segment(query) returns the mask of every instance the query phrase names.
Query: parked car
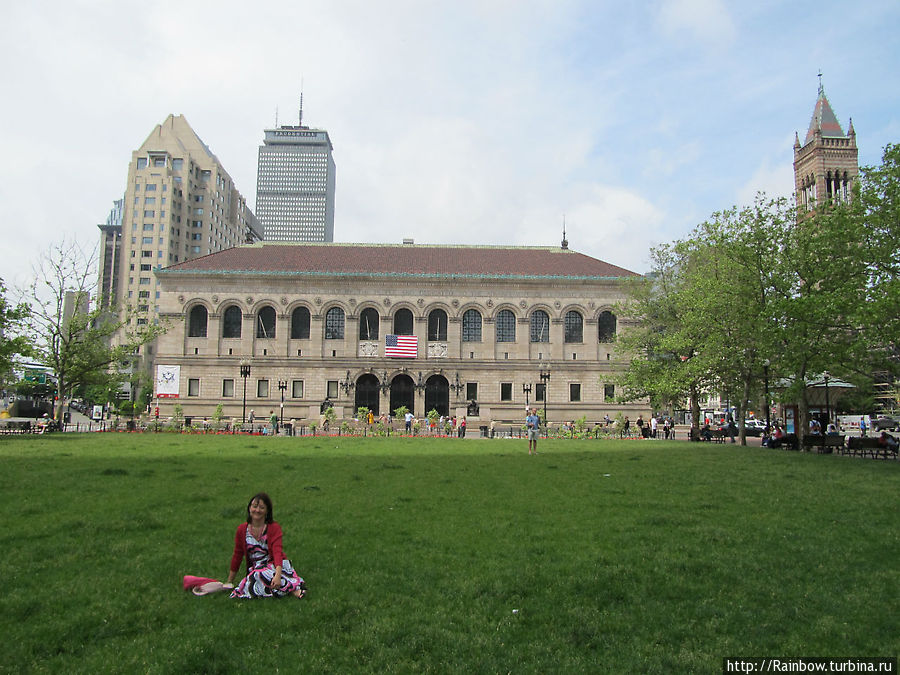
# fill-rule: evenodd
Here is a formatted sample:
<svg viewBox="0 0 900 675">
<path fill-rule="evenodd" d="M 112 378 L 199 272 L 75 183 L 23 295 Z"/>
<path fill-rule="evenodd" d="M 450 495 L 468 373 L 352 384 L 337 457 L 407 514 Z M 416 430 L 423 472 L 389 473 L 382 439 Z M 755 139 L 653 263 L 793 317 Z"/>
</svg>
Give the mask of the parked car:
<svg viewBox="0 0 900 675">
<path fill-rule="evenodd" d="M 745 436 L 762 436 L 766 426 L 764 421 L 755 419 L 749 419 L 744 421 L 745 427 Z"/>
<path fill-rule="evenodd" d="M 886 416 L 880 416 L 874 421 L 873 425 L 874 429 L 878 431 L 888 430 L 893 431 L 900 429 L 900 421 L 894 418 Z"/>
</svg>

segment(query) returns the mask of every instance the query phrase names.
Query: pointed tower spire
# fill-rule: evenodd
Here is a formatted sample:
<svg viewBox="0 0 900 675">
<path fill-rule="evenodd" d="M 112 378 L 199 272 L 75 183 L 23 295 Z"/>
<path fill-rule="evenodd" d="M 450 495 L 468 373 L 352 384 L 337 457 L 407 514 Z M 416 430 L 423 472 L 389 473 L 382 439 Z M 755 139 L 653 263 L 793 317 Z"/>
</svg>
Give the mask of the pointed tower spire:
<svg viewBox="0 0 900 675">
<path fill-rule="evenodd" d="M 564 249 L 568 249 L 568 241 L 566 237 L 565 214 L 563 216 L 563 230 L 561 246 Z"/>
<path fill-rule="evenodd" d="M 805 143 L 810 142 L 818 132 L 822 137 L 838 138 L 844 138 L 845 134 L 825 94 L 821 79 L 822 75 L 820 71 L 819 78 L 818 96 L 806 138 Z"/>
</svg>

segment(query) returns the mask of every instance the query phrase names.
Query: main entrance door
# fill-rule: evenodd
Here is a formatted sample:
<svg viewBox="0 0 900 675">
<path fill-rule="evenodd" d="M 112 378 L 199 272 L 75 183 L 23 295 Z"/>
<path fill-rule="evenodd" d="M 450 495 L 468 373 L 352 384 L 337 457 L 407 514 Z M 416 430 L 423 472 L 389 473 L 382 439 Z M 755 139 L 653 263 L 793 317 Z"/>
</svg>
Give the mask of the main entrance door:
<svg viewBox="0 0 900 675">
<path fill-rule="evenodd" d="M 415 407 L 415 398 L 414 394 L 415 390 L 413 381 L 408 375 L 400 374 L 395 376 L 391 383 L 390 396 L 390 411 L 392 415 L 397 408 L 405 405 L 411 413 L 416 414 Z"/>
<path fill-rule="evenodd" d="M 355 400 L 354 417 L 356 411 L 361 407 L 366 407 L 377 417 L 380 413 L 379 407 L 380 395 L 379 382 L 375 375 L 371 374 L 364 374 L 357 379 L 355 390 Z"/>
<path fill-rule="evenodd" d="M 435 374 L 428 378 L 426 382 L 425 393 L 425 415 L 433 409 L 437 411 L 439 415 L 449 416 L 449 384 L 447 379 L 441 375 Z"/>
</svg>

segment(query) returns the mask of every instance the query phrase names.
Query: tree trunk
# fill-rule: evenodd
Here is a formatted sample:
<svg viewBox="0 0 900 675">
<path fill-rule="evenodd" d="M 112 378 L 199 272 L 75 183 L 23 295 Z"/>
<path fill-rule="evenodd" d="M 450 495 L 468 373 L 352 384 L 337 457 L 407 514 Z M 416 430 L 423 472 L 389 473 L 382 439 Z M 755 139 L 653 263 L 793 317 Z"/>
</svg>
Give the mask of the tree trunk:
<svg viewBox="0 0 900 675">
<path fill-rule="evenodd" d="M 57 392 L 58 400 L 53 402 L 55 406 L 54 413 L 54 418 L 61 426 L 62 424 L 64 407 L 64 396 L 63 394 L 65 382 L 62 376 L 58 376 L 57 387 Z"/>
<path fill-rule="evenodd" d="M 743 395 L 741 401 L 737 406 L 737 410 L 739 417 L 737 421 L 739 425 L 739 437 L 741 445 L 746 446 L 746 430 L 744 422 L 746 415 L 744 408 L 750 397 L 751 391 L 751 378 L 749 375 L 744 379 L 743 386 Z"/>
<path fill-rule="evenodd" d="M 691 427 L 699 431 L 700 427 L 700 410 L 698 389 L 693 383 L 690 387 L 691 424 Z"/>
</svg>

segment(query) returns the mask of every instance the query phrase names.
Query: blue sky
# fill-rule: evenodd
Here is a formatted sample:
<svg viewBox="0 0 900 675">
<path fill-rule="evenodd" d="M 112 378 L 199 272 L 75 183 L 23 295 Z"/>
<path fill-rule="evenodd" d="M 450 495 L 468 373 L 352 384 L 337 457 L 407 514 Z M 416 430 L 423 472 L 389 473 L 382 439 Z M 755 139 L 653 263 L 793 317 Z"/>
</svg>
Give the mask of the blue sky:
<svg viewBox="0 0 900 675">
<path fill-rule="evenodd" d="M 819 70 L 832 107 L 845 130 L 852 116 L 863 164 L 878 164 L 885 144 L 900 141 L 899 2 L 863 0 L 852 6 L 838 2 L 679 0 L 625 3 L 602 0 L 314 1 L 245 3 L 234 1 L 165 3 L 37 0 L 8 6 L 0 33 L 4 103 L 0 110 L 0 191 L 4 248 L 0 275 L 10 284 L 27 280 L 32 260 L 47 243 L 66 234 L 93 245 L 113 200 L 122 197 L 130 154 L 169 113 L 182 114 L 222 162 L 249 203 L 255 204 L 256 162 L 264 128 L 295 121 L 302 79 L 305 123 L 330 131 L 337 167 L 335 241 L 399 242 L 408 236 L 420 243 L 559 245 L 564 216 L 571 248 L 636 271 L 647 272 L 649 247 L 684 236 L 715 211 L 751 202 L 758 189 L 776 197 L 792 191 L 793 133 L 805 134 L 816 100 Z"/>
</svg>

